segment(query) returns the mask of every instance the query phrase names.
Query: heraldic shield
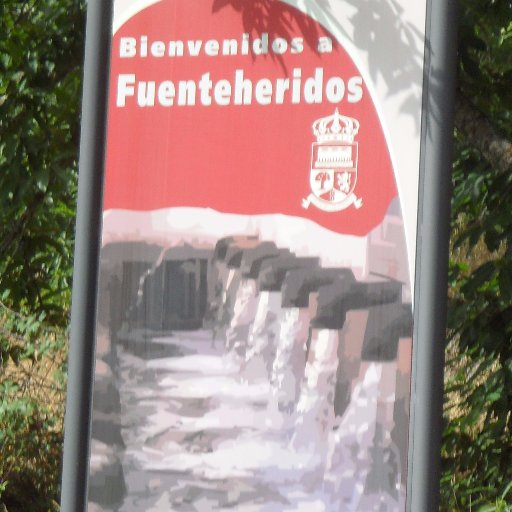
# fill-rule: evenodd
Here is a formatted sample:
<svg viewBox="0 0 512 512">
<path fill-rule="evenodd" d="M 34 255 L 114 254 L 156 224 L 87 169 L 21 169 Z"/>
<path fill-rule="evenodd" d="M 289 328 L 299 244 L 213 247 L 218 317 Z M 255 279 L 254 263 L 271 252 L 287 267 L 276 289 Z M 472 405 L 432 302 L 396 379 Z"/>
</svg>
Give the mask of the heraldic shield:
<svg viewBox="0 0 512 512">
<path fill-rule="evenodd" d="M 357 181 L 358 143 L 354 141 L 359 129 L 360 124 L 356 119 L 342 115 L 336 110 L 333 115 L 316 120 L 311 127 L 318 141 L 312 144 L 312 150 L 310 180 L 311 193 L 307 198 L 303 199 L 302 206 L 307 209 L 311 203 L 321 210 L 328 212 L 342 211 L 352 205 L 359 209 L 362 205 L 362 199 L 357 197 L 354 193 Z"/>
</svg>

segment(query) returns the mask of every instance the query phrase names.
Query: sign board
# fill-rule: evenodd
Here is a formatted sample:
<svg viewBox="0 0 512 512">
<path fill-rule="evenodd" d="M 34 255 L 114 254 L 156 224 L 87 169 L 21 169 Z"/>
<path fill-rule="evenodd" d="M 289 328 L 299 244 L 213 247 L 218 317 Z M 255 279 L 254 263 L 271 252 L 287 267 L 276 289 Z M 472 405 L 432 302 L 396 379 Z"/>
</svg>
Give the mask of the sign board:
<svg viewBox="0 0 512 512">
<path fill-rule="evenodd" d="M 88 227 L 101 236 L 99 257 L 86 287 L 96 300 L 94 323 L 95 352 L 87 352 L 93 378 L 90 432 L 82 449 L 90 462 L 84 473 L 88 485 L 67 490 L 65 479 L 63 496 L 92 510 L 143 511 L 283 511 L 409 511 L 415 491 L 413 482 L 415 437 L 415 363 L 421 350 L 422 303 L 422 279 L 415 262 L 429 253 L 418 241 L 417 225 L 424 236 L 425 193 L 446 206 L 446 194 L 424 189 L 431 81 L 423 79 L 433 69 L 426 43 L 433 7 L 426 1 L 278 0 L 243 2 L 232 0 L 114 0 L 108 87 L 105 144 L 95 151 L 104 159 L 103 194 L 96 197 L 96 225 Z M 80 417 L 68 411 L 68 426 Z M 68 439 L 65 457 L 74 452 Z"/>
</svg>

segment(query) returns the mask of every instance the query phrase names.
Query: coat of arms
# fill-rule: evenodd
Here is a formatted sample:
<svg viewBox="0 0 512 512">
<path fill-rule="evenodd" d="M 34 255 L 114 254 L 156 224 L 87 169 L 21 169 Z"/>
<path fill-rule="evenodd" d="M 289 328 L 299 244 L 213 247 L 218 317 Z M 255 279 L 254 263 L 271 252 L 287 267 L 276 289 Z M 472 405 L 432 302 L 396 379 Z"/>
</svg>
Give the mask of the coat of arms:
<svg viewBox="0 0 512 512">
<path fill-rule="evenodd" d="M 362 200 L 354 194 L 357 178 L 358 142 L 353 142 L 359 130 L 360 124 L 356 119 L 342 115 L 336 110 L 333 115 L 316 120 L 311 127 L 318 141 L 312 144 L 312 155 L 310 177 L 311 194 L 302 200 L 302 206 L 306 209 L 312 204 L 321 210 L 328 212 L 342 211 L 352 205 L 359 209 L 362 205 Z"/>
</svg>

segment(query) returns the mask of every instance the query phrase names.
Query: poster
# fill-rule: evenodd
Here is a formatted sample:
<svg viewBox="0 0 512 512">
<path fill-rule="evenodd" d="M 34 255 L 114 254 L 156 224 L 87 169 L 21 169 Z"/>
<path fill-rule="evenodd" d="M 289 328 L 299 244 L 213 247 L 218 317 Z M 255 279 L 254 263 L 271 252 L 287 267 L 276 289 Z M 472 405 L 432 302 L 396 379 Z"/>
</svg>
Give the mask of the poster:
<svg viewBox="0 0 512 512">
<path fill-rule="evenodd" d="M 267 0 L 255 2 L 232 0 L 115 0 L 114 9 L 103 204 L 88 501 L 88 511 L 102 511 L 405 511 L 407 494 L 415 257 L 426 5 L 422 2 L 333 0 L 329 2 Z"/>
</svg>

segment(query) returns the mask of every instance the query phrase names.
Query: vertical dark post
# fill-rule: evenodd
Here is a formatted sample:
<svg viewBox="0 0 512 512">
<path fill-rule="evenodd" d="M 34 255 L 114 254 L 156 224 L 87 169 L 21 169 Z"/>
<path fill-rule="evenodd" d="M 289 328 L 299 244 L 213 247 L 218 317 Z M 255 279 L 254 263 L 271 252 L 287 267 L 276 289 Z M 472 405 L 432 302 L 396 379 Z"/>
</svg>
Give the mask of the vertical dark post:
<svg viewBox="0 0 512 512">
<path fill-rule="evenodd" d="M 98 264 L 102 202 L 102 184 L 105 155 L 105 141 L 108 89 L 108 77 L 112 14 L 112 0 L 88 0 L 83 97 L 79 169 L 78 203 L 71 322 L 67 396 L 61 505 L 62 512 L 81 512 L 86 510 L 90 427 L 95 335 Z"/>
<path fill-rule="evenodd" d="M 440 451 L 442 424 L 443 372 L 446 310 L 448 246 L 450 219 L 451 165 L 452 152 L 454 89 L 456 62 L 456 34 L 457 20 L 455 2 L 448 0 L 431 0 L 427 17 L 427 45 L 426 50 L 422 158 L 416 272 L 413 371 L 411 395 L 412 403 L 412 415 L 410 429 L 408 512 L 435 512 L 439 507 Z"/>
</svg>

